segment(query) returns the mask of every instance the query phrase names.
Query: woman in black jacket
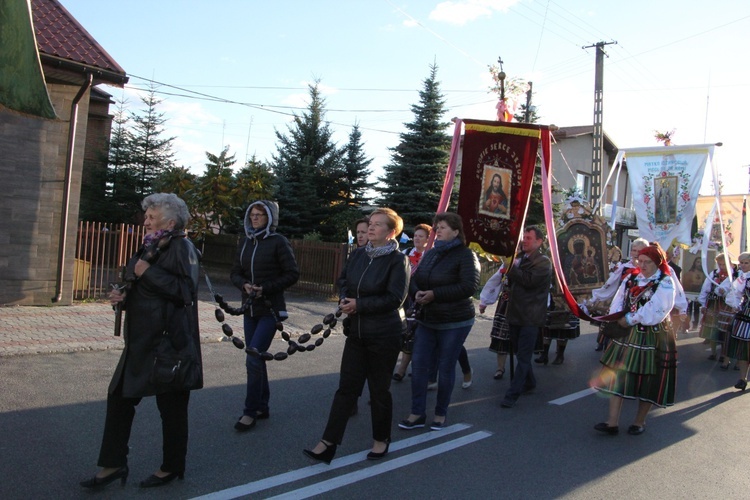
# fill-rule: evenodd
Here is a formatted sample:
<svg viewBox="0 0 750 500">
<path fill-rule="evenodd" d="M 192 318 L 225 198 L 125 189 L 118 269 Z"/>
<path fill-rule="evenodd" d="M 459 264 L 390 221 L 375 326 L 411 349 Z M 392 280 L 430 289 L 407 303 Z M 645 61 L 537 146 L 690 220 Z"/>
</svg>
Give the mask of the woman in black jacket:
<svg viewBox="0 0 750 500">
<path fill-rule="evenodd" d="M 242 291 L 243 304 L 253 296 L 252 302 L 244 315 L 244 330 L 246 346 L 262 353 L 267 351 L 275 335 L 277 322 L 288 319 L 283 291 L 296 283 L 299 277 L 299 272 L 291 246 L 287 239 L 276 232 L 279 208 L 277 202 L 262 200 L 252 203 L 247 209 L 244 223 L 246 237 L 240 241 L 235 261 L 230 274 L 231 282 Z M 270 394 L 266 361 L 257 355 L 246 354 L 247 386 L 243 414 L 233 428 L 242 433 L 253 428 L 258 419 L 269 419 L 269 404 Z"/>
<path fill-rule="evenodd" d="M 197 289 L 199 270 L 199 254 L 183 232 L 189 216 L 186 204 L 174 194 L 158 193 L 146 197 L 142 204 L 145 214 L 144 228 L 146 233 L 143 246 L 126 265 L 126 290 L 114 290 L 110 295 L 111 302 L 125 311 L 124 334 L 125 347 L 109 386 L 105 424 L 98 464 L 102 468 L 94 477 L 80 483 L 84 488 L 100 488 L 118 479 L 124 484 L 129 473 L 127 462 L 128 443 L 136 407 L 142 397 L 155 395 L 162 421 L 163 459 L 161 466 L 154 474 L 140 483 L 141 487 L 161 486 L 184 475 L 188 436 L 188 405 L 191 389 L 202 388 L 202 377 L 197 302 Z M 179 389 L 158 384 L 151 378 L 157 351 L 166 340 L 175 349 L 187 354 L 193 367 L 192 383 Z"/>
<path fill-rule="evenodd" d="M 438 363 L 438 391 L 434 418 L 430 428 L 438 431 L 446 426 L 446 417 L 455 379 L 455 366 L 465 340 L 474 322 L 475 310 L 472 298 L 479 285 L 480 268 L 476 254 L 466 246 L 462 220 L 457 214 L 445 212 L 436 215 L 433 226 L 436 234 L 435 246 L 425 254 L 412 277 L 410 289 L 421 309 L 416 330 L 412 364 L 412 407 L 410 416 L 399 423 L 399 427 L 406 430 L 424 427 L 426 422 L 426 400 L 429 370 L 437 357 Z"/>
<path fill-rule="evenodd" d="M 370 215 L 368 230 L 368 244 L 352 252 L 340 280 L 341 286 L 339 308 L 348 316 L 343 320 L 344 331 L 347 336 L 341 362 L 339 387 L 335 394 L 326 427 L 321 440 L 312 450 L 303 450 L 308 457 L 328 463 L 333 459 L 337 446 L 341 444 L 348 420 L 366 381 L 370 392 L 372 420 L 373 446 L 367 458 L 371 460 L 381 459 L 387 454 L 390 442 L 392 417 L 391 377 L 400 349 L 402 331 L 405 326 L 405 316 L 402 306 L 408 292 L 409 274 L 409 262 L 407 257 L 399 252 L 396 237 L 403 229 L 402 219 L 391 209 L 379 208 Z"/>
</svg>

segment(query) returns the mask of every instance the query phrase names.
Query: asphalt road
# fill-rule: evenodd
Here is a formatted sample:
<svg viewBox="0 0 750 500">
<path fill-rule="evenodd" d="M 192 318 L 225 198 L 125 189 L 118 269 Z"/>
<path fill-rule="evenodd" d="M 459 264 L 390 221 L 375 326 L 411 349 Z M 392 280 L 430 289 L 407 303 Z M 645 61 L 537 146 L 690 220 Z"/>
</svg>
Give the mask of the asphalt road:
<svg viewBox="0 0 750 500">
<path fill-rule="evenodd" d="M 643 436 L 604 436 L 595 432 L 592 425 L 606 418 L 607 400 L 587 392 L 589 379 L 598 372 L 598 354 L 593 349 L 595 336 L 590 326 L 580 338 L 570 342 L 563 366 L 535 366 L 539 384 L 534 394 L 522 397 L 514 409 L 501 409 L 499 404 L 509 380 L 494 381 L 495 355 L 487 350 L 490 318 L 480 316 L 466 344 L 474 371 L 474 384 L 465 391 L 457 384 L 448 416 L 449 428 L 441 432 L 399 430 L 394 424 L 410 412 L 410 379 L 392 385 L 395 410 L 392 451 L 382 462 L 363 460 L 372 443 L 366 392 L 360 401 L 360 413 L 352 418 L 333 465 L 313 464 L 300 452 L 320 439 L 335 388 L 343 337 L 335 334 L 314 351 L 271 364 L 271 418 L 244 435 L 236 433 L 232 426 L 241 413 L 244 394 L 244 354 L 228 343 L 203 343 L 206 387 L 192 394 L 190 406 L 191 431 L 186 478 L 160 489 L 140 490 L 136 484 L 160 466 L 160 422 L 153 397 L 144 399 L 138 409 L 130 444 L 130 477 L 125 487 L 115 484 L 96 494 L 81 490 L 77 482 L 94 474 L 104 418 L 106 389 L 120 353 L 116 350 L 0 357 L 0 498 L 192 498 L 210 494 L 214 498 L 305 498 L 311 496 L 336 499 L 403 498 L 747 498 L 750 486 L 745 457 L 750 396 L 732 389 L 738 371 L 721 372 L 694 334 L 680 339 L 677 402 L 673 408 L 652 411 Z M 332 302 L 295 303 L 294 323 L 301 327 L 319 322 L 322 314 L 332 310 Z M 626 428 L 635 416 L 636 403 L 626 401 L 620 426 Z M 272 352 L 286 348 L 280 339 L 274 342 Z M 434 402 L 434 393 L 429 393 L 428 410 Z"/>
</svg>

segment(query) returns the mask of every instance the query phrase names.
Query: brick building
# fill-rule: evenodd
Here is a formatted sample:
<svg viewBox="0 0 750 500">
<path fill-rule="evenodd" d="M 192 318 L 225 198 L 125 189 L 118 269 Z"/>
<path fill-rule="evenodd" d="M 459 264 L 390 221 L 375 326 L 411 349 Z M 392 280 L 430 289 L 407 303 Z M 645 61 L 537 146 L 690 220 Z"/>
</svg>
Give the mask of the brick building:
<svg viewBox="0 0 750 500">
<path fill-rule="evenodd" d="M 100 84 L 123 86 L 128 80 L 125 72 L 57 0 L 31 0 L 30 18 L 27 0 L 10 0 L 0 5 L 0 22 L 14 23 L 10 26 L 1 26 L 0 60 L 6 75 L 0 89 L 0 176 L 3 186 L 0 190 L 0 205 L 3 215 L 0 219 L 0 305 L 70 305 L 73 295 L 73 272 L 80 192 L 85 169 L 106 168 L 106 153 L 111 123 L 109 94 L 93 86 Z M 14 85 L 21 92 L 34 85 L 22 59 L 24 39 L 31 24 L 34 62 L 44 75 L 40 85 L 45 86 L 53 113 L 35 113 L 12 95 Z"/>
</svg>

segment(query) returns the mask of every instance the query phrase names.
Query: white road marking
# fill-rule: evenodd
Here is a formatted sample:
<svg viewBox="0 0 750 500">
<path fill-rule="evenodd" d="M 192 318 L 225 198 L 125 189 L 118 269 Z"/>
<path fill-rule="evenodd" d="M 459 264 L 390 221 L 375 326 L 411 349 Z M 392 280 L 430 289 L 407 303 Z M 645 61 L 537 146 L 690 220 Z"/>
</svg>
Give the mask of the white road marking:
<svg viewBox="0 0 750 500">
<path fill-rule="evenodd" d="M 405 456 L 396 458 L 374 466 L 340 476 L 270 498 L 289 500 L 300 500 L 324 493 L 366 479 L 418 462 L 488 437 L 493 434 L 486 431 L 479 431 L 468 435 L 418 451 Z"/>
<path fill-rule="evenodd" d="M 548 402 L 548 404 L 561 405 L 566 404 L 581 398 L 586 397 L 597 392 L 595 389 L 591 388 L 586 389 L 554 400 Z"/>
<path fill-rule="evenodd" d="M 368 450 L 335 459 L 328 465 L 320 463 L 297 470 L 288 472 L 249 483 L 204 495 L 196 498 L 202 500 L 225 500 L 232 499 L 247 495 L 323 473 L 329 472 L 365 460 Z M 403 440 L 392 442 L 390 446 L 390 452 L 393 452 L 430 441 L 471 427 L 470 425 L 460 423 L 451 425 L 440 431 L 424 432 Z"/>
</svg>

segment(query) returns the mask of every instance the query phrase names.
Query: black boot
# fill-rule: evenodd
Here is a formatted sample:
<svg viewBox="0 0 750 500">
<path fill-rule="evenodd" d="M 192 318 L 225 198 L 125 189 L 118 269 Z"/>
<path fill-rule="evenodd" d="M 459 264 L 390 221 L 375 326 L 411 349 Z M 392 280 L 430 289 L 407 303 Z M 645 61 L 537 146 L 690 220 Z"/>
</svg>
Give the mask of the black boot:
<svg viewBox="0 0 750 500">
<path fill-rule="evenodd" d="M 548 357 L 549 350 L 550 348 L 550 344 L 544 344 L 543 347 L 543 351 L 541 355 L 533 361 L 536 363 L 547 365 L 549 360 Z"/>
<path fill-rule="evenodd" d="M 563 363 L 564 359 L 564 353 L 567 343 L 562 343 L 558 342 L 557 345 L 557 350 L 555 359 L 552 362 L 553 365 L 559 365 Z"/>
</svg>

